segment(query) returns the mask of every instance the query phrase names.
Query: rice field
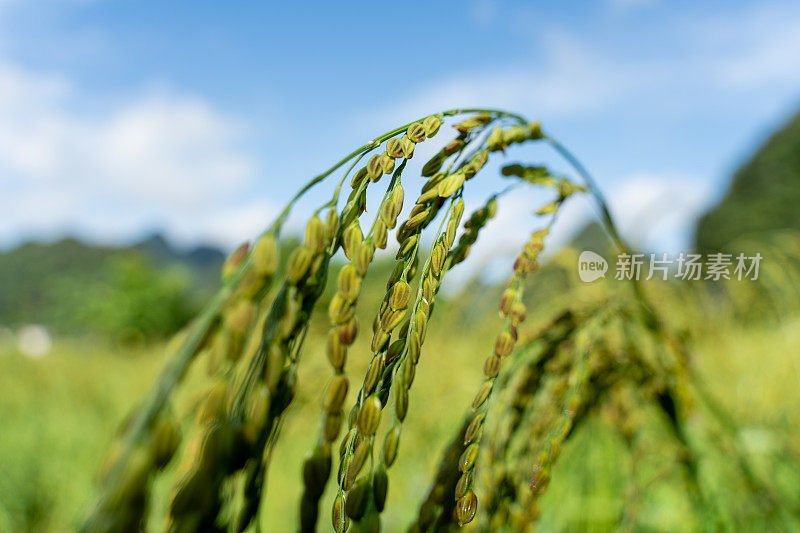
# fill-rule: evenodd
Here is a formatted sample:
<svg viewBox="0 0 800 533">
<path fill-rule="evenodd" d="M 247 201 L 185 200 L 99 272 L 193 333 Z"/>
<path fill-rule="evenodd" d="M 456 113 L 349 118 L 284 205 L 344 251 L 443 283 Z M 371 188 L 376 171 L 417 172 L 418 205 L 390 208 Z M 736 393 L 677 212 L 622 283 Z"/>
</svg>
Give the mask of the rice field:
<svg viewBox="0 0 800 533">
<path fill-rule="evenodd" d="M 628 252 L 598 188 L 577 159 L 536 123 L 502 110 L 450 110 L 420 119 L 376 137 L 306 184 L 264 233 L 231 253 L 222 270 L 223 286 L 204 310 L 168 344 L 126 348 L 95 339 L 58 339 L 51 355 L 33 360 L 13 352 L 0 358 L 3 433 L 0 437 L 0 527 L 11 530 L 168 531 L 329 530 L 338 531 L 553 531 L 800 530 L 798 404 L 800 330 L 790 284 L 779 280 L 780 300 L 768 288 L 749 292 L 732 284 L 614 281 L 586 285 L 577 280 L 577 252 L 566 249 L 539 263 L 560 207 L 576 195 L 588 195 L 597 205 L 604 227 L 618 251 Z M 438 293 L 450 270 L 470 258 L 470 251 L 502 206 L 502 196 L 526 187 L 545 191 L 550 197 L 535 210 L 535 229 L 520 222 L 520 234 L 528 236 L 512 263 L 505 284 L 450 295 Z M 467 212 L 464 195 L 487 163 L 516 145 L 544 144 L 570 164 L 574 176 L 562 176 L 536 164 L 511 163 L 499 168 L 508 184 Z M 281 229 L 299 197 L 333 174 L 340 178 L 330 197 L 309 216 L 302 241 L 281 259 Z M 455 131 L 418 171 L 425 180 L 418 195 L 403 177 L 417 145 L 433 138 L 448 119 Z M 380 183 L 378 209 L 367 211 L 367 189 Z M 772 310 L 754 318 L 752 302 Z M 774 281 L 781 268 L 772 267 L 763 277 Z"/>
</svg>

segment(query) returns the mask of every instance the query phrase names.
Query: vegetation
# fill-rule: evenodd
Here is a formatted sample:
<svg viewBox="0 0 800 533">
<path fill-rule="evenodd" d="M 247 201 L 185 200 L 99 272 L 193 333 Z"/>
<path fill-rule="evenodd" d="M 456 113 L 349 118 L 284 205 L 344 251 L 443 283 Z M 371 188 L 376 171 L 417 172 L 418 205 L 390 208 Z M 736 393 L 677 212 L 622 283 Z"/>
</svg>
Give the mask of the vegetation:
<svg viewBox="0 0 800 533">
<path fill-rule="evenodd" d="M 734 241 L 745 237 L 756 238 L 772 230 L 800 230 L 800 212 L 796 207 L 800 201 L 800 113 L 797 113 L 780 131 L 776 132 L 756 154 L 735 173 L 730 189 L 720 203 L 699 221 L 696 234 L 696 247 L 704 253 L 718 251 L 730 251 L 734 249 Z M 742 251 L 741 246 L 736 246 L 736 251 Z"/>
<path fill-rule="evenodd" d="M 536 124 L 502 111 L 449 111 L 399 127 L 359 149 L 306 186 L 253 246 L 240 246 L 223 265 L 223 287 L 204 310 L 165 348 L 166 358 L 134 347 L 91 346 L 60 341 L 51 359 L 0 358 L 0 399 L 10 432 L 0 436 L 0 468 L 9 474 L 0 483 L 0 530 L 81 528 L 86 531 L 163 530 L 348 530 L 352 531 L 543 530 L 797 530 L 800 526 L 798 370 L 797 276 L 800 252 L 791 233 L 765 236 L 764 282 L 753 289 L 744 284 L 577 282 L 577 253 L 565 248 L 539 267 L 539 256 L 561 205 L 575 194 L 591 194 L 597 201 L 612 247 L 624 248 L 602 198 L 580 163 Z M 537 188 L 551 193 L 535 219 L 518 221 L 523 244 L 503 287 L 473 285 L 448 296 L 439 290 L 504 204 L 505 195 Z M 506 185 L 467 215 L 464 200 L 495 159 L 533 144 L 550 145 L 572 163 L 578 179 L 555 176 L 543 167 L 513 163 L 501 167 Z M 280 238 L 281 228 L 296 199 L 340 168 L 346 169 L 329 200 L 313 213 L 301 244 Z M 468 113 L 421 172 L 425 179 L 412 209 L 401 209 L 414 182 L 408 178 L 415 146 L 436 135 L 446 118 Z M 111 448 L 98 471 L 99 495 L 90 509 L 91 475 L 105 446 Z M 381 184 L 378 206 L 365 217 L 366 195 Z M 394 228 L 398 241 L 396 254 L 381 255 Z M 349 177 L 352 190 L 341 208 L 338 196 Z M 131 409 L 112 441 L 112 425 Z"/>
<path fill-rule="evenodd" d="M 0 255 L 0 323 L 14 326 L 29 323 L 43 324 L 59 334 L 91 333 L 124 341 L 158 340 L 171 335 L 186 324 L 218 286 L 218 272 L 225 256 L 219 251 L 204 247 L 182 253 L 171 248 L 161 236 L 154 236 L 132 247 L 116 248 L 93 246 L 69 239 L 49 244 L 30 243 Z"/>
<path fill-rule="evenodd" d="M 458 134 L 421 168 L 427 179 L 406 221 L 398 226 L 396 263 L 374 315 L 369 363 L 351 410 L 344 410 L 350 382 L 344 371 L 348 352 L 360 329 L 355 309 L 376 251 L 387 247 L 388 232 L 396 226 L 404 201 L 403 172 L 417 145 L 437 134 L 444 117 L 465 113 L 457 109 L 416 121 L 374 139 L 307 184 L 295 198 L 352 160 L 329 202 L 321 205 L 307 224 L 304 241 L 290 256 L 283 283 L 274 294 L 269 290 L 278 268 L 278 236 L 293 201 L 250 250 L 246 245 L 236 250 L 223 265 L 224 288 L 187 331 L 153 391 L 125 425 L 102 474 L 102 492 L 84 530 L 105 531 L 139 529 L 146 519 L 151 480 L 170 463 L 180 444 L 182 432 L 168 402 L 193 359 L 206 357 L 212 382 L 192 426 L 170 498 L 167 527 L 171 530 L 245 530 L 259 521 L 268 470 L 284 417 L 295 395 L 302 349 L 315 307 L 323 294 L 332 255 L 341 247 L 349 262 L 338 271 L 336 290 L 328 306 L 327 352 L 333 375 L 324 389 L 317 441 L 302 464 L 304 486 L 299 505 L 299 529 L 309 531 L 317 529 L 320 500 L 331 477 L 335 478 L 332 529 L 378 531 L 386 505 L 390 470 L 397 459 L 413 386 L 440 284 L 449 270 L 466 259 L 481 231 L 498 210 L 498 198 L 517 185 L 551 187 L 556 197 L 535 212 L 549 220 L 533 233 L 516 259 L 498 308 L 506 321 L 483 365 L 484 379 L 443 457 L 411 530 L 441 530 L 472 523 L 478 511 L 478 492 L 485 503 L 478 528 L 529 530 L 540 516 L 538 501 L 548 486 L 562 446 L 592 410 L 609 409 L 624 441 L 634 447 L 648 413 L 654 411 L 684 462 L 683 476 L 695 520 L 717 527 L 752 522 L 757 516 L 770 526 L 797 525 L 798 509 L 773 484 L 757 475 L 736 438 L 736 426 L 689 371 L 689 354 L 682 339 L 665 326 L 635 282 L 629 302 L 606 299 L 570 302 L 529 342 L 520 342 L 519 329 L 529 313 L 523 299 L 526 278 L 537 270 L 539 253 L 562 202 L 587 189 L 540 166 L 509 164 L 501 170 L 513 185 L 492 196 L 464 222 L 460 237 L 456 240 L 464 211 L 463 193 L 491 156 L 516 144 L 545 141 L 568 160 L 598 201 L 605 227 L 619 248 L 625 250 L 600 194 L 576 159 L 536 124 L 505 112 L 484 110 L 454 125 Z M 710 451 L 728 455 L 731 479 L 737 480 L 749 505 L 720 501 L 701 472 L 702 456 Z M 366 210 L 366 189 L 385 175 L 392 176 L 368 231 L 363 233 L 358 219 Z M 341 212 L 337 209 L 340 188 L 363 156 L 382 147 L 352 178 L 350 195 Z M 427 254 L 423 255 L 423 233 L 435 232 Z M 338 473 L 331 476 L 338 449 Z"/>
</svg>

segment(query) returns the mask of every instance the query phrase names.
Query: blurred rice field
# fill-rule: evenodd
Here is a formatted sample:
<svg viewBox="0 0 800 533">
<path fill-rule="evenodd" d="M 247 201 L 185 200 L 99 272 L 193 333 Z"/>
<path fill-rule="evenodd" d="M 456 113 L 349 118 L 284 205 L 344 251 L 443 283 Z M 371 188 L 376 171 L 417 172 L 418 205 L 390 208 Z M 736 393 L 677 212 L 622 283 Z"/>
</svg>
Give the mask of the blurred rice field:
<svg viewBox="0 0 800 533">
<path fill-rule="evenodd" d="M 51 354 L 39 359 L 27 358 L 13 349 L 0 355 L 0 531 L 73 531 L 91 506 L 96 472 L 122 418 L 146 392 L 166 358 L 164 345 L 122 349 L 100 341 L 56 339 Z M 726 317 L 702 317 L 695 308 L 679 308 L 678 300 L 662 300 L 677 324 L 695 324 L 692 339 L 695 369 L 712 396 L 729 411 L 740 427 L 738 438 L 758 468 L 776 477 L 775 484 L 786 498 L 800 499 L 800 475 L 789 466 L 781 466 L 782 453 L 800 453 L 800 316 L 786 316 L 779 321 L 761 321 L 747 327 Z M 641 436 L 637 461 L 612 425 L 602 416 L 592 416 L 568 443 L 554 471 L 552 484 L 542 501 L 541 531 L 613 531 L 621 524 L 630 530 L 657 531 L 695 531 L 702 527 L 693 516 L 675 453 L 661 445 L 656 419 L 652 420 L 653 432 Z M 407 526 L 439 460 L 439 454 L 461 420 L 480 380 L 482 361 L 499 320 L 488 316 L 466 327 L 458 302 L 452 302 L 436 315 L 410 400 L 412 404 L 390 490 L 384 521 L 385 531 L 401 531 Z M 298 395 L 287 416 L 270 469 L 263 521 L 282 531 L 295 529 L 297 503 L 301 490 L 300 463 L 315 439 L 320 394 L 329 372 L 322 345 L 313 344 L 313 333 L 303 354 L 307 364 L 301 366 Z M 196 368 L 175 407 L 179 415 L 190 418 L 203 377 L 203 368 Z M 724 457 L 711 458 L 704 474 L 725 480 L 715 464 L 724 472 Z M 353 357 L 348 370 L 353 377 L 364 375 L 365 358 Z M 169 485 L 156 486 L 155 508 L 162 508 Z M 736 488 L 719 485 L 718 499 L 735 498 Z M 332 498 L 328 489 L 321 512 L 325 523 Z M 366 353 L 366 345 L 357 345 L 353 354 Z M 159 531 L 164 524 L 152 524 Z"/>
</svg>

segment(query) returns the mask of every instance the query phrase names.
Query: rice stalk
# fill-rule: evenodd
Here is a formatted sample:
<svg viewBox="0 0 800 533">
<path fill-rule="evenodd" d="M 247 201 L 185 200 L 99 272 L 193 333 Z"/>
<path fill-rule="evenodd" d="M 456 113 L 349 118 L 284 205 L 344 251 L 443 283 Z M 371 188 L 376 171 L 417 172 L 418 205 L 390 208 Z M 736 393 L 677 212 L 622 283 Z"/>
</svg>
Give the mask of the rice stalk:
<svg viewBox="0 0 800 533">
<path fill-rule="evenodd" d="M 596 201 L 606 231 L 620 250 L 628 250 L 593 179 L 577 159 L 535 122 L 498 110 L 460 109 L 424 117 L 374 138 L 307 183 L 252 246 L 244 245 L 233 252 L 222 267 L 223 288 L 175 342 L 175 353 L 149 395 L 124 425 L 104 467 L 98 500 L 82 531 L 141 530 L 147 522 L 150 486 L 181 450 L 166 525 L 170 531 L 241 531 L 260 528 L 262 503 L 269 467 L 287 410 L 293 401 L 309 323 L 327 283 L 333 259 L 340 249 L 348 260 L 335 275 L 335 292 L 329 306 L 326 339 L 330 376 L 321 396 L 317 439 L 302 465 L 303 492 L 299 501 L 299 530 L 318 529 L 318 506 L 334 467 L 333 451 L 338 442 L 339 459 L 331 526 L 335 530 L 379 531 L 390 487 L 389 472 L 397 458 L 410 407 L 409 399 L 441 284 L 449 270 L 470 258 L 471 249 L 497 212 L 502 194 L 528 186 L 552 189 L 557 196 L 534 213 L 550 219 L 543 229 L 533 232 L 515 261 L 498 306 L 504 325 L 495 338 L 467 416 L 449 444 L 411 531 L 441 531 L 463 526 L 486 531 L 508 526 L 521 531 L 533 529 L 539 514 L 539 498 L 547 488 L 561 450 L 577 427 L 592 413 L 610 413 L 631 447 L 635 446 L 640 408 L 630 398 L 662 416 L 674 449 L 678 451 L 696 517 L 719 528 L 739 526 L 745 514 L 725 503 L 701 473 L 709 449 L 727 452 L 747 494 L 758 494 L 751 504 L 771 528 L 792 529 L 800 513 L 757 473 L 737 438 L 735 424 L 694 377 L 688 348 L 663 322 L 637 282 L 629 285 L 634 299 L 613 304 L 605 297 L 589 302 L 565 298 L 558 313 L 536 331 L 522 331 L 529 311 L 523 300 L 546 237 L 564 202 L 575 193 L 589 193 Z M 491 159 L 528 142 L 545 142 L 566 160 L 582 182 L 581 186 L 538 165 L 512 162 L 500 170 L 512 185 L 486 198 L 461 226 L 465 196 Z M 369 363 L 358 392 L 353 395 L 345 371 L 349 349 L 364 328 L 356 318 L 365 278 L 388 243 L 393 230 L 399 246 L 383 297 L 374 303 Z M 302 241 L 283 262 L 279 256 L 281 230 L 293 206 L 305 193 L 342 167 L 344 171 L 330 198 L 308 218 Z M 169 403 L 192 361 L 204 358 L 210 383 L 185 436 Z M 407 217 L 398 225 L 409 182 L 405 170 L 418 145 L 437 134 L 447 118 L 457 116 L 454 135 L 422 167 L 423 185 Z M 378 209 L 364 234 L 367 191 L 389 175 Z M 620 523 L 635 524 L 635 486 Z M 338 197 L 349 179 L 350 190 L 341 210 Z M 382 419 L 388 428 L 378 441 Z M 344 409 L 349 396 L 354 396 L 350 410 Z"/>
</svg>

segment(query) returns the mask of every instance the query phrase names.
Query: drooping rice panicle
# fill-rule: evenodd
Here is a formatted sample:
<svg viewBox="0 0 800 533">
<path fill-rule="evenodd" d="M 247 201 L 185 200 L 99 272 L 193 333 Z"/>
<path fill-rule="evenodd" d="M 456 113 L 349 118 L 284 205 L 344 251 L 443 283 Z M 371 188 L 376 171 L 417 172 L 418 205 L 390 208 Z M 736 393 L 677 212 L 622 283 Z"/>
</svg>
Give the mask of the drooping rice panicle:
<svg viewBox="0 0 800 533">
<path fill-rule="evenodd" d="M 421 282 L 419 293 L 422 298 L 422 310 L 416 307 L 402 339 L 397 341 L 399 355 L 388 363 L 395 365 L 393 374 L 386 374 L 390 384 L 383 390 L 394 391 L 395 419 L 384 441 L 383 463 L 372 476 L 373 482 L 365 481 L 364 486 L 379 486 L 378 499 L 349 506 L 352 512 L 348 513 L 346 489 L 362 467 L 361 455 L 371 454 L 372 440 L 362 441 L 356 445 L 367 451 L 353 450 L 352 443 L 360 436 L 356 422 L 360 419 L 351 415 L 354 425 L 342 447 L 343 451 L 340 469 L 340 492 L 334 505 L 334 527 L 340 530 L 346 526 L 345 518 L 359 519 L 373 509 L 379 513 L 383 508 L 388 480 L 386 472 L 393 462 L 397 452 L 402 425 L 408 406 L 408 393 L 424 335 L 426 316 L 433 305 L 433 298 L 438 288 L 441 274 L 465 257 L 479 230 L 493 215 L 494 197 L 488 207 L 474 217 L 473 223 L 460 243 L 458 261 L 453 261 L 452 248 L 463 208 L 463 201 L 457 208 L 457 214 L 447 222 L 447 228 L 435 243 L 428 264 L 431 268 Z M 489 150 L 480 148 L 452 171 L 455 161 L 446 172 L 439 172 L 441 165 L 454 151 L 448 148 L 433 158 L 436 168 L 432 170 L 430 160 L 422 174 L 432 176 L 424 187 L 415 209 L 398 232 L 398 240 L 402 240 L 399 257 L 419 247 L 419 235 L 414 235 L 410 240 L 405 234 L 406 230 L 415 228 L 419 221 L 429 221 L 431 217 L 419 208 L 428 202 L 454 195 L 487 163 Z M 466 138 L 472 129 L 490 122 L 484 116 L 456 125 L 461 134 L 460 139 Z M 388 346 L 389 337 L 378 323 L 373 342 L 373 349 Z M 386 370 L 386 357 L 381 365 L 377 352 L 370 367 Z M 382 407 L 387 399 L 380 398 L 374 405 Z M 364 386 L 372 385 L 370 374 L 377 375 L 369 372 Z M 462 151 L 466 144 L 457 143 L 457 149 Z M 399 369 L 401 379 L 398 384 L 396 377 Z M 343 505 L 345 513 L 336 512 Z M 364 410 L 359 401 L 355 407 Z M 354 455 L 358 460 L 352 463 Z M 358 495 L 365 491 L 360 489 Z"/>
<path fill-rule="evenodd" d="M 543 239 L 547 231 L 541 230 L 534 233 L 525 248 L 524 252 L 517 257 L 514 267 L 514 275 L 502 296 L 500 306 L 500 315 L 507 318 L 506 329 L 496 338 L 493 353 L 487 359 L 484 365 L 485 380 L 472 402 L 472 408 L 475 413 L 464 437 L 464 448 L 459 465 L 462 475 L 455 498 L 458 502 L 456 509 L 460 526 L 471 522 L 477 510 L 477 498 L 473 489 L 473 473 L 479 450 L 480 438 L 488 409 L 488 402 L 495 381 L 500 371 L 502 360 L 512 353 L 518 334 L 518 328 L 525 316 L 525 309 L 521 297 L 524 277 L 535 270 L 537 266 L 536 259 L 543 246 Z"/>
<path fill-rule="evenodd" d="M 287 409 L 294 397 L 305 336 L 326 284 L 331 260 L 341 247 L 349 261 L 336 273 L 335 293 L 328 309 L 327 354 L 332 374 L 322 396 L 317 440 L 303 466 L 303 492 L 299 507 L 299 530 L 316 530 L 319 501 L 334 465 L 333 448 L 340 439 L 337 489 L 332 518 L 334 530 L 379 531 L 389 488 L 389 471 L 397 457 L 402 430 L 409 417 L 409 397 L 443 275 L 468 257 L 480 233 L 498 210 L 497 195 L 491 196 L 458 230 L 470 182 L 489 160 L 530 141 L 544 141 L 568 162 L 584 185 L 551 174 L 546 167 L 523 163 L 506 164 L 501 171 L 517 191 L 527 185 L 555 188 L 558 197 L 535 213 L 555 217 L 565 199 L 584 190 L 596 199 L 603 225 L 619 250 L 629 252 L 593 179 L 578 160 L 535 122 L 498 110 L 460 109 L 424 117 L 376 137 L 306 184 L 255 243 L 237 248 L 223 264 L 222 289 L 200 316 L 174 340 L 175 353 L 149 396 L 123 426 L 101 473 L 101 494 L 83 531 L 145 530 L 150 486 L 182 447 L 166 526 L 171 531 L 259 530 L 268 469 Z M 588 300 L 570 298 L 577 290 L 567 288 L 554 320 L 533 333 L 521 329 L 528 311 L 522 300 L 525 276 L 535 269 L 544 233 L 537 233 L 515 261 L 514 274 L 501 299 L 501 314 L 507 320 L 485 365 L 485 378 L 472 400 L 471 412 L 446 450 L 412 531 L 446 530 L 469 523 L 477 530 L 530 530 L 537 520 L 539 495 L 545 490 L 562 446 L 588 416 L 605 416 L 622 429 L 624 440 L 634 447 L 637 415 L 645 408 L 661 420 L 696 518 L 720 529 L 740 527 L 745 516 L 756 516 L 767 529 L 792 530 L 799 522 L 800 504 L 786 502 L 753 461 L 730 419 L 693 373 L 688 347 L 661 319 L 638 283 L 632 282 L 634 305 L 617 305 L 599 291 Z M 399 247 L 384 295 L 376 306 L 368 368 L 347 419 L 347 434 L 340 437 L 350 385 L 344 372 L 348 349 L 363 328 L 355 318 L 364 278 L 397 223 L 405 194 L 399 178 L 420 143 L 437 134 L 446 117 L 457 116 L 456 136 L 421 166 L 425 183 L 408 217 L 395 231 Z M 345 170 L 330 200 L 319 207 L 308 220 L 302 242 L 281 262 L 281 231 L 296 200 L 339 168 Z M 191 428 L 183 433 L 169 403 L 191 363 L 200 358 L 207 364 L 208 384 L 201 402 L 194 404 Z M 745 494 L 757 495 L 734 510 L 705 472 L 708 450 L 717 450 L 729 456 L 730 476 Z M 362 228 L 368 188 L 388 175 L 392 177 L 365 236 Z M 635 494 L 620 517 L 621 525 L 635 527 Z M 374 450 L 381 419 L 388 427 L 378 454 Z M 342 210 L 337 202 L 344 182 L 352 188 Z M 438 231 L 427 229 L 444 212 Z M 549 298 L 552 289 L 527 300 Z M 427 257 L 420 252 L 424 244 L 432 243 Z M 482 509 L 475 522 L 479 497 Z"/>
<path fill-rule="evenodd" d="M 300 523 L 302 531 L 310 531 L 316 528 L 319 501 L 329 477 L 331 468 L 331 446 L 339 435 L 344 415 L 342 407 L 346 398 L 349 384 L 344 373 L 348 347 L 355 342 L 359 327 L 355 311 L 362 281 L 374 256 L 376 248 L 386 248 L 387 230 L 394 228 L 403 204 L 404 193 L 400 180 L 404 161 L 396 170 L 366 238 L 362 239 L 358 223 L 354 222 L 344 231 L 343 240 L 345 251 L 351 261 L 340 269 L 337 281 L 337 291 L 330 304 L 329 317 L 332 323 L 327 342 L 328 359 L 335 373 L 326 387 L 318 439 L 314 449 L 306 459 L 303 466 L 304 491 L 301 501 Z"/>
<path fill-rule="evenodd" d="M 406 375 L 413 371 L 414 363 L 404 363 L 404 356 L 410 341 L 411 351 L 418 354 L 421 341 L 417 341 L 419 334 L 413 328 L 422 329 L 427 315 L 432 308 L 432 302 L 447 256 L 447 250 L 444 243 L 436 242 L 427 265 L 431 265 L 428 277 L 421 280 L 419 292 L 428 296 L 420 309 L 415 308 L 403 331 L 402 338 L 394 343 L 394 351 L 390 345 L 391 331 L 405 319 L 405 311 L 392 306 L 392 292 L 398 283 L 402 283 L 404 293 L 413 274 L 421 232 L 436 215 L 443 200 L 457 193 L 467 179 L 472 178 L 486 162 L 485 153 L 456 168 L 455 174 L 450 174 L 455 161 L 447 171 L 434 174 L 425 185 L 419 198 L 407 221 L 400 225 L 397 236 L 400 247 L 397 256 L 398 264 L 388 283 L 388 292 L 375 323 L 372 347 L 373 355 L 364 384 L 350 418 L 350 430 L 342 444 L 339 479 L 341 492 L 334 505 L 334 524 L 337 529 L 344 527 L 346 518 L 360 517 L 369 502 L 361 505 L 350 504 L 350 513 L 338 512 L 340 508 L 347 512 L 344 493 L 363 466 L 363 457 L 371 453 L 372 439 L 365 442 L 357 424 L 360 420 L 362 410 L 373 408 L 364 404 L 369 394 L 373 394 L 372 405 L 384 406 L 398 368 L 405 368 Z M 463 201 L 459 200 L 449 224 L 450 231 L 441 235 L 448 247 L 452 245 L 463 208 Z M 375 475 L 379 487 L 386 487 L 385 469 L 379 469 Z M 384 393 L 375 399 L 374 389 L 386 382 L 380 389 Z M 376 510 L 381 511 L 384 503 L 379 500 Z M 400 409 L 408 403 L 401 398 Z M 357 495 L 361 495 L 366 489 L 359 489 Z M 385 491 L 379 499 L 385 498 Z"/>
<path fill-rule="evenodd" d="M 410 303 L 411 290 L 407 280 L 408 272 L 404 269 L 398 280 L 391 284 L 389 295 L 376 323 L 372 346 L 373 357 L 353 413 L 353 427 L 345 440 L 339 479 L 339 497 L 345 500 L 345 512 L 334 526 L 340 532 L 345 526 L 345 518 L 375 521 L 385 502 L 387 478 L 386 470 L 392 463 L 396 454 L 399 435 L 399 424 L 393 424 L 388 442 L 384 447 L 384 458 L 377 469 L 373 469 L 363 478 L 357 479 L 367 459 L 371 458 L 376 429 L 387 398 L 381 395 L 383 380 L 390 379 L 387 392 L 401 395 L 395 402 L 395 414 L 401 420 L 405 417 L 407 406 L 407 393 L 412 381 L 434 295 L 438 287 L 446 253 L 441 230 L 421 271 L 421 280 L 417 295 L 410 312 L 406 311 Z M 401 349 L 392 350 L 388 347 L 393 330 L 398 327 L 408 314 L 409 318 L 405 333 L 400 336 Z M 401 245 L 400 255 L 408 262 L 406 268 L 410 268 L 419 245 L 419 236 L 406 256 Z M 455 208 L 451 202 L 448 212 L 452 209 L 454 217 L 459 217 L 463 210 L 463 200 L 459 199 Z M 401 379 L 400 394 L 395 385 L 397 379 Z M 413 230 L 416 226 L 413 222 L 405 225 Z M 392 358 L 387 357 L 390 351 L 397 351 Z M 416 215 L 410 215 L 409 221 Z"/>
</svg>

